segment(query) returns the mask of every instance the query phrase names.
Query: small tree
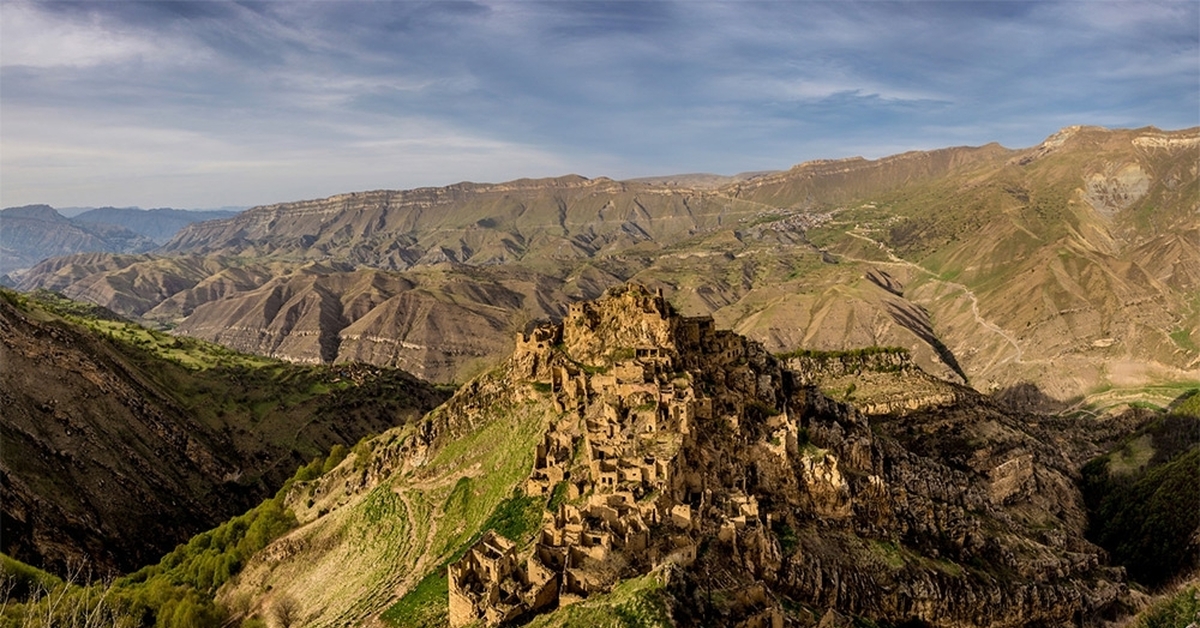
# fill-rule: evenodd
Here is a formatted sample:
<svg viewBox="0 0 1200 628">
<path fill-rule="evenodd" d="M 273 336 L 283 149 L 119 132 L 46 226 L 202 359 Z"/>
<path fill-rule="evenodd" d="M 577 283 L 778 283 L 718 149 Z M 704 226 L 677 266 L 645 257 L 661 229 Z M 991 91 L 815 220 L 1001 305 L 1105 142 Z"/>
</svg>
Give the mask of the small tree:
<svg viewBox="0 0 1200 628">
<path fill-rule="evenodd" d="M 298 602 L 292 597 L 288 595 L 282 595 L 276 599 L 272 606 L 272 614 L 278 628 L 292 628 L 293 625 L 298 625 L 300 610 Z"/>
</svg>

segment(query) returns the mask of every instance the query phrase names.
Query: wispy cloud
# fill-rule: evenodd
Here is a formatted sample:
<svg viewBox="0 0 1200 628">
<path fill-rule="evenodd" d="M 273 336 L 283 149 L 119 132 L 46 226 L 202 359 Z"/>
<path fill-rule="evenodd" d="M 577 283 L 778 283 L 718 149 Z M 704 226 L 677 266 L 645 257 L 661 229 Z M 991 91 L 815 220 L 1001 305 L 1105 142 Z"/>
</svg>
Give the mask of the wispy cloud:
<svg viewBox="0 0 1200 628">
<path fill-rule="evenodd" d="M 39 6 L 20 2 L 5 2 L 1 15 L 3 19 L 3 40 L 0 44 L 0 62 L 5 67 L 53 68 L 57 67 L 88 68 L 110 64 L 137 63 L 152 63 L 165 59 L 172 59 L 176 62 L 194 54 L 185 47 L 180 46 L 167 37 L 118 24 L 108 24 L 89 15 L 66 16 L 42 11 Z"/>
<path fill-rule="evenodd" d="M 802 160 L 996 141 L 1012 146 L 1032 145 L 1065 124 L 1090 123 L 1177 128 L 1200 123 L 1200 7 L 1194 2 L 566 2 L 124 2 L 34 3 L 9 0 L 0 5 L 1 203 L 196 205 L 247 204 L 369 188 L 404 187 L 577 172 L 621 177 L 684 171 L 724 172 L 785 167 Z"/>
</svg>

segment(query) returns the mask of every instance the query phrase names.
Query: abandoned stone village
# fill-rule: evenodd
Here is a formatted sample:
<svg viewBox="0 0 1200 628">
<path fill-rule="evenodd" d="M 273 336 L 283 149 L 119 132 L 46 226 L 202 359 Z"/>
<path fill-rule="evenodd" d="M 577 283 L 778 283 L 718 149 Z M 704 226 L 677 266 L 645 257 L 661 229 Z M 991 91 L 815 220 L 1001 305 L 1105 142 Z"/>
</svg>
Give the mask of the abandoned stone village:
<svg viewBox="0 0 1200 628">
<path fill-rule="evenodd" d="M 544 514 L 543 527 L 533 546 L 522 552 L 513 542 L 489 532 L 449 569 L 449 614 L 452 627 L 477 622 L 496 625 L 609 590 L 621 577 L 649 571 L 668 562 L 687 567 L 697 558 L 697 512 L 718 509 L 722 514 L 719 541 L 753 548 L 764 541 L 757 499 L 736 491 L 714 497 L 689 470 L 686 457 L 697 430 L 711 429 L 715 420 L 736 431 L 745 409 L 747 387 L 771 394 L 780 382 L 756 377 L 746 363 L 747 341 L 731 332 L 715 330 L 711 317 L 684 318 L 674 315 L 661 295 L 631 286 L 610 300 L 573 304 L 562 323 L 542 326 L 518 337 L 514 361 L 520 368 L 518 375 L 550 392 L 561 418 L 546 433 L 525 488 L 527 495 L 555 495 L 555 510 Z M 772 417 L 779 457 L 797 453 L 797 429 L 784 415 Z M 718 366 L 732 385 L 699 390 L 691 371 Z M 780 625 L 780 618 L 769 612 L 749 625 Z M 829 457 L 830 470 L 836 474 L 836 461 Z"/>
<path fill-rule="evenodd" d="M 997 608 L 986 601 L 1004 595 L 1002 625 L 1052 624 L 1111 603 L 1122 591 L 1121 575 L 1104 566 L 1099 550 L 1084 541 L 1062 456 L 966 390 L 907 367 L 904 356 L 883 355 L 874 376 L 851 362 L 824 366 L 831 378 L 855 378 L 883 393 L 856 408 L 833 400 L 812 384 L 812 377 L 733 332 L 717 330 L 709 317 L 681 317 L 659 294 L 632 284 L 610 290 L 602 299 L 572 305 L 563 320 L 520 334 L 506 371 L 513 385 L 554 406 L 556 416 L 542 437 L 524 491 L 547 501 L 540 530 L 531 542 L 519 544 L 489 531 L 448 569 L 450 626 L 513 624 L 608 591 L 624 579 L 680 566 L 689 585 L 721 589 L 723 623 L 741 628 L 779 628 L 785 623 L 779 592 L 809 600 L 818 609 L 845 608 L 876 616 L 973 623 Z M 914 455 L 908 447 L 945 448 L 935 456 Z M 1029 512 L 1055 512 L 1052 524 L 1030 518 Z"/>
</svg>

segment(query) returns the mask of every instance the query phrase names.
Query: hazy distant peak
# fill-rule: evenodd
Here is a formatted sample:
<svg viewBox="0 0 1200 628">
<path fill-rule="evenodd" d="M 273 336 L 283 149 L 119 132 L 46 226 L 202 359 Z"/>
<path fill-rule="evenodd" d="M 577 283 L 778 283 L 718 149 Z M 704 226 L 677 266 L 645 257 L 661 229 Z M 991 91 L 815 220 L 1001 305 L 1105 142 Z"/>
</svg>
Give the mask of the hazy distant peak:
<svg viewBox="0 0 1200 628">
<path fill-rule="evenodd" d="M 11 207 L 0 210 L 0 217 L 5 218 L 20 218 L 35 219 L 49 221 L 65 221 L 66 219 L 53 208 L 51 206 L 43 204 L 36 204 L 17 207 Z"/>
</svg>

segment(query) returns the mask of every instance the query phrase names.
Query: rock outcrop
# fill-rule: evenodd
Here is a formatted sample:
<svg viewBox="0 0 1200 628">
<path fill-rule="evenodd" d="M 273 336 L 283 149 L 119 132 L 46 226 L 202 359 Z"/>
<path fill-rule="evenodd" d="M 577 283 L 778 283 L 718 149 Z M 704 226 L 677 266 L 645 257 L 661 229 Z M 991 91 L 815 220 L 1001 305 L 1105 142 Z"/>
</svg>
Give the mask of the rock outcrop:
<svg viewBox="0 0 1200 628">
<path fill-rule="evenodd" d="M 776 625 L 796 606 L 896 623 L 914 621 L 937 626 L 1004 626 L 1059 625 L 1093 618 L 1124 592 L 1123 571 L 1105 567 L 1103 552 L 1084 539 L 1085 515 L 1069 461 L 1023 429 L 1022 422 L 962 389 L 946 400 L 872 418 L 819 392 L 811 372 L 793 370 L 741 335 L 715 329 L 710 318 L 681 318 L 660 295 L 632 285 L 612 290 L 601 300 L 573 305 L 562 323 L 542 326 L 518 338 L 509 377 L 545 391 L 558 414 L 539 445 L 525 491 L 551 499 L 540 533 L 524 547 L 488 534 L 449 570 L 451 626 L 505 623 L 603 593 L 622 579 L 673 564 L 689 567 L 673 580 L 676 616 L 684 623 L 719 621 L 723 625 Z"/>
<path fill-rule="evenodd" d="M 800 352 L 795 355 L 784 356 L 785 367 L 795 376 L 798 384 L 815 386 L 830 396 L 851 403 L 862 413 L 870 416 L 893 415 L 905 415 L 928 409 L 951 406 L 973 396 L 973 391 L 963 386 L 933 377 L 915 365 L 907 351 L 895 348 L 877 347 L 850 351 L 830 352 Z"/>
</svg>

